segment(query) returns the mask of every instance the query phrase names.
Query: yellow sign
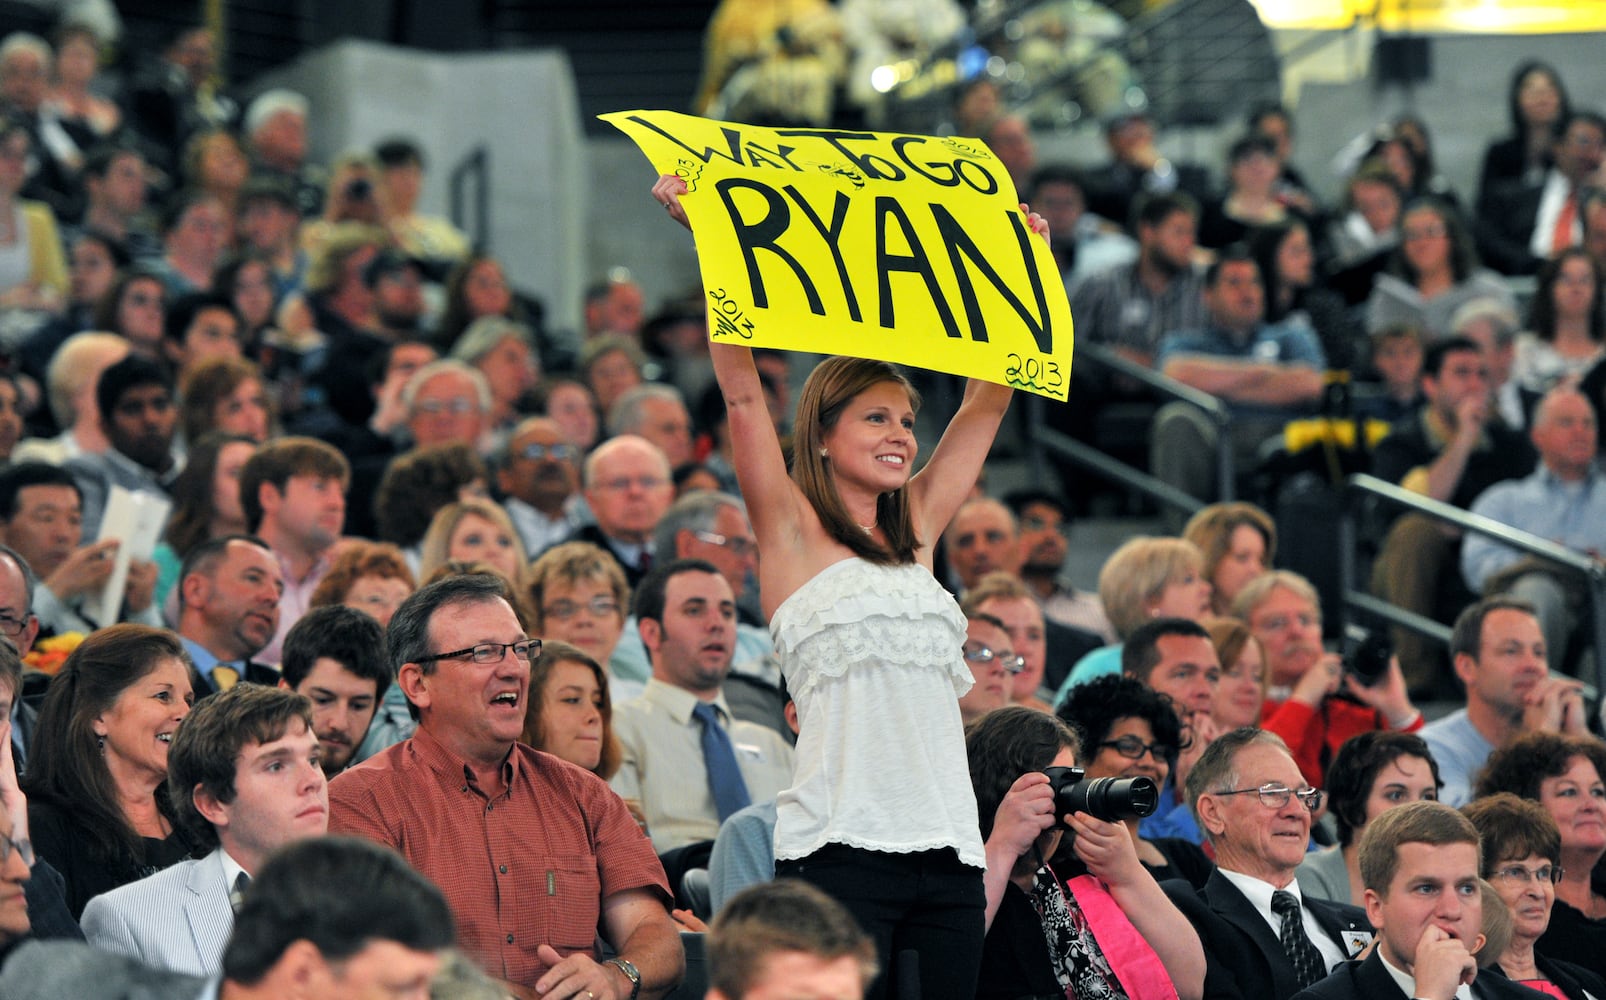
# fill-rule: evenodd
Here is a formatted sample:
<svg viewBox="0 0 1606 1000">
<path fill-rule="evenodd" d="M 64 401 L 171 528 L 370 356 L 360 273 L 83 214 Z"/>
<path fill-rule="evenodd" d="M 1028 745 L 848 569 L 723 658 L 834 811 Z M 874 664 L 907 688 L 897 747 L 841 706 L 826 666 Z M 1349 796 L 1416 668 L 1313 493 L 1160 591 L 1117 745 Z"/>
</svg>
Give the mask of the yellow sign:
<svg viewBox="0 0 1606 1000">
<path fill-rule="evenodd" d="M 682 201 L 694 230 L 708 305 L 710 337 L 766 347 L 878 359 L 997 382 L 1061 400 L 1068 394 L 1073 341 L 1068 301 L 1052 255 L 1043 240 L 1031 232 L 1007 172 L 979 140 L 817 129 L 775 129 L 714 121 L 671 112 L 637 111 L 601 115 L 633 139 L 659 172 L 682 176 L 689 189 Z"/>
</svg>

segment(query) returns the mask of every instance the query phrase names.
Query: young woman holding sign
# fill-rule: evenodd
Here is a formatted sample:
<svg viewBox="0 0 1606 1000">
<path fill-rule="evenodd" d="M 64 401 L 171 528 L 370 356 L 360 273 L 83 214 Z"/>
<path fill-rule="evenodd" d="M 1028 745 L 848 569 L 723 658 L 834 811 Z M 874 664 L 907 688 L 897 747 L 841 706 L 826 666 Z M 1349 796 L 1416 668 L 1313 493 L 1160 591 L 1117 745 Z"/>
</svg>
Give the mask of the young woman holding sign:
<svg viewBox="0 0 1606 1000">
<path fill-rule="evenodd" d="M 748 347 L 713 342 L 711 356 L 728 411 L 736 472 L 758 542 L 762 601 L 801 723 L 793 785 L 779 797 L 775 844 L 778 876 L 803 877 L 842 901 L 876 940 L 884 972 L 867 996 L 974 997 L 984 935 L 983 855 L 957 699 L 974 681 L 961 653 L 967 625 L 956 603 L 932 576 L 932 547 L 977 479 L 1013 390 L 973 379 L 932 458 L 918 475 L 911 475 L 918 449 L 913 431 L 918 395 L 895 366 L 839 356 L 819 364 L 803 387 L 796 418 L 793 472 L 789 474 Z M 665 174 L 652 190 L 674 220 L 690 227 L 679 198 L 686 190 L 683 180 Z M 1031 214 L 1031 228 L 1047 241 L 1047 223 Z"/>
</svg>

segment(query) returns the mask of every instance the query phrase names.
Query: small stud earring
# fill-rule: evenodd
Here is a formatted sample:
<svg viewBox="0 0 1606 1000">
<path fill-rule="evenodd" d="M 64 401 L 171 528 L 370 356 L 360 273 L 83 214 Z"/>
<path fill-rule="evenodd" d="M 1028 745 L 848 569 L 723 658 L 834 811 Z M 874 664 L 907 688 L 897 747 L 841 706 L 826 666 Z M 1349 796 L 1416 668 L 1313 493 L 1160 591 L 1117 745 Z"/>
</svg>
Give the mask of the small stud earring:
<svg viewBox="0 0 1606 1000">
<path fill-rule="evenodd" d="M 821 448 L 819 453 L 821 458 L 827 458 L 829 455 L 828 449 L 824 448 Z"/>
</svg>

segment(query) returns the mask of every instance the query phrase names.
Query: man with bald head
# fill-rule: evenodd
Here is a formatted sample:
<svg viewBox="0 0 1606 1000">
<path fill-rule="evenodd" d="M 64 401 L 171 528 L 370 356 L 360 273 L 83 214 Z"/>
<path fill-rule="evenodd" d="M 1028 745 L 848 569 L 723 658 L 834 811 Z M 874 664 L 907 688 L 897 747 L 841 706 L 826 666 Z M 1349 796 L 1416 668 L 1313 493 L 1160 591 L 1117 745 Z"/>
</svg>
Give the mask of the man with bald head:
<svg viewBox="0 0 1606 1000">
<path fill-rule="evenodd" d="M 577 509 L 580 505 L 579 463 L 580 449 L 568 440 L 557 422 L 547 417 L 529 417 L 514 428 L 499 459 L 496 475 L 504 506 L 521 538 L 526 552 L 538 553 L 569 538 L 577 527 Z"/>
<path fill-rule="evenodd" d="M 1600 559 L 1606 551 L 1606 490 L 1600 489 L 1601 474 L 1596 463 L 1598 436 L 1596 413 L 1587 398 L 1576 389 L 1564 386 L 1550 390 L 1535 410 L 1530 437 L 1540 459 L 1539 467 L 1523 478 L 1503 481 L 1487 488 L 1472 504 L 1471 511 Z M 1476 593 L 1503 593 L 1533 604 L 1553 663 L 1566 664 L 1568 646 L 1583 616 L 1584 582 L 1561 567 L 1524 555 L 1486 536 L 1469 534 L 1463 543 L 1461 565 L 1466 584 Z"/>
<path fill-rule="evenodd" d="M 582 526 L 573 537 L 601 546 L 618 560 L 632 589 L 636 588 L 652 566 L 652 537 L 656 526 L 674 498 L 669 462 L 661 450 L 643 437 L 622 434 L 603 443 L 588 456 L 583 469 L 583 494 L 594 516 L 594 523 Z"/>
</svg>

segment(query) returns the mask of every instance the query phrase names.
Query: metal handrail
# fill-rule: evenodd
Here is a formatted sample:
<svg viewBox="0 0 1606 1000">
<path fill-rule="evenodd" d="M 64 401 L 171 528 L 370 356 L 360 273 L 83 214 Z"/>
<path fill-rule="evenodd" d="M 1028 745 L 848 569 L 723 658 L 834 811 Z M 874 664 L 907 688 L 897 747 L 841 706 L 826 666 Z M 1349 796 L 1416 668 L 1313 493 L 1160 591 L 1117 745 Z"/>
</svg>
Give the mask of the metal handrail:
<svg viewBox="0 0 1606 1000">
<path fill-rule="evenodd" d="M 1595 689 L 1606 693 L 1606 564 L 1555 542 L 1495 520 L 1415 493 L 1371 475 L 1355 474 L 1346 483 L 1353 499 L 1372 497 L 1458 527 L 1463 531 L 1490 537 L 1510 547 L 1578 572 L 1588 581 L 1596 670 Z M 1356 547 L 1353 543 L 1356 501 L 1345 505 L 1345 522 L 1341 530 L 1340 557 L 1345 610 L 1353 607 L 1446 642 L 1450 631 L 1442 625 L 1354 590 Z"/>
<path fill-rule="evenodd" d="M 1027 439 L 1028 455 L 1034 469 L 1045 470 L 1044 451 L 1049 451 L 1122 486 L 1190 514 L 1205 506 L 1205 502 L 1154 476 L 1118 460 L 1089 445 L 1046 426 L 1043 416 L 1046 402 L 1041 396 L 1027 395 L 1026 400 L 1029 433 Z M 1133 379 L 1154 390 L 1159 395 L 1199 407 L 1218 428 L 1216 451 L 1218 490 L 1222 500 L 1232 500 L 1236 488 L 1232 444 L 1227 430 L 1232 416 L 1224 401 L 1130 360 L 1106 346 L 1089 343 L 1077 343 L 1072 366 L 1090 363 Z"/>
<path fill-rule="evenodd" d="M 449 176 L 450 210 L 453 224 L 471 236 L 470 243 L 478 251 L 487 250 L 489 242 L 490 162 L 488 146 L 480 145 L 468 152 L 452 169 Z M 473 224 L 468 223 L 465 188 L 473 183 Z"/>
</svg>

